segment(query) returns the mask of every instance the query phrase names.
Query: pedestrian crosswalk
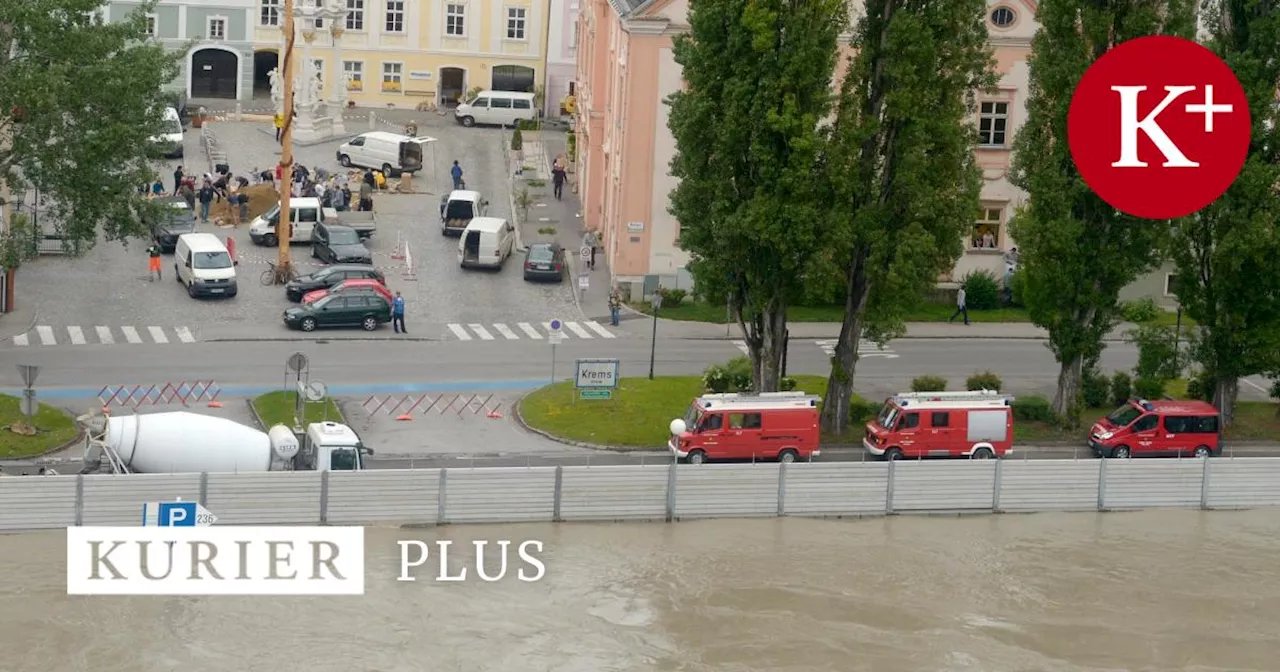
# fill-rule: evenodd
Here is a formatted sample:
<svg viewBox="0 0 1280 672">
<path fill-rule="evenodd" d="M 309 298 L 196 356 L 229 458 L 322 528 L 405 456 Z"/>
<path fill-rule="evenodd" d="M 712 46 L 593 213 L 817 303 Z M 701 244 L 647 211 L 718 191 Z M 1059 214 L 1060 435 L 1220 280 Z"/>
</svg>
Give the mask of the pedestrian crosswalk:
<svg viewBox="0 0 1280 672">
<path fill-rule="evenodd" d="M 482 324 L 478 323 L 450 323 L 446 325 L 447 330 L 454 340 L 465 341 L 477 340 L 481 341 L 510 340 L 546 340 L 554 332 L 551 322 L 531 323 L 526 321 L 511 324 L 499 323 Z M 582 322 L 568 321 L 562 322 L 558 331 L 566 338 L 587 340 L 596 339 L 614 339 L 619 336 L 600 323 L 592 320 L 587 320 Z"/>
<path fill-rule="evenodd" d="M 863 340 L 859 342 L 858 353 L 859 358 L 880 357 L 891 359 L 900 357 L 889 348 L 882 348 L 869 340 Z M 829 357 L 834 356 L 838 340 L 816 340 L 811 343 L 817 346 Z M 749 354 L 749 348 L 744 340 L 734 340 L 733 343 L 736 348 L 745 355 Z"/>
<path fill-rule="evenodd" d="M 106 345 L 121 344 L 187 344 L 194 343 L 198 340 L 187 326 L 172 327 L 148 326 L 141 329 L 129 325 L 116 327 L 99 325 L 91 327 L 73 325 L 62 327 L 46 325 L 37 325 L 33 330 L 12 337 L 12 344 L 17 347 L 70 345 L 74 346 L 98 344 Z"/>
</svg>

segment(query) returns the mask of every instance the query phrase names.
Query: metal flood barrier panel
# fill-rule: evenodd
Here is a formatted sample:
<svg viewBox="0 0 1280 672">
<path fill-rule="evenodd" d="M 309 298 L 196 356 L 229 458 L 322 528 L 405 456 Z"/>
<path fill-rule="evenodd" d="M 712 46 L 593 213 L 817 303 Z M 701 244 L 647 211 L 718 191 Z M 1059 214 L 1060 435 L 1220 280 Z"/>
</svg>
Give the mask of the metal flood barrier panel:
<svg viewBox="0 0 1280 672">
<path fill-rule="evenodd" d="M 1280 506 L 1280 458 L 1204 458 L 1157 460 L 912 461 L 831 463 L 513 467 L 347 472 L 302 472 L 33 476 L 0 478 L 0 531 L 32 530 L 84 525 L 136 525 L 144 503 L 176 500 L 197 501 L 217 515 L 220 524 L 283 524 L 404 525 L 565 521 L 673 521 L 702 518 L 800 516 L 838 517 L 967 512 L 1113 511 L 1158 508 L 1236 509 Z"/>
</svg>

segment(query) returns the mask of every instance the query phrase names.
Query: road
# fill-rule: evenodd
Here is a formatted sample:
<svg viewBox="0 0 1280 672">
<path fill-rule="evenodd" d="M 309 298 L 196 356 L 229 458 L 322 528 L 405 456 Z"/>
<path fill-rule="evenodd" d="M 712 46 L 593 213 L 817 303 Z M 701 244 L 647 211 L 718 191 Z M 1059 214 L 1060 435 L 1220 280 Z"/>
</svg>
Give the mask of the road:
<svg viewBox="0 0 1280 672">
<path fill-rule="evenodd" d="M 333 396 L 445 391 L 524 390 L 541 386 L 552 378 L 552 348 L 544 341 L 357 341 L 319 337 L 322 340 L 206 343 L 132 346 L 62 345 L 40 348 L 0 348 L 0 356 L 6 363 L 39 365 L 38 391 L 45 398 L 93 398 L 103 386 L 156 384 L 174 381 L 215 380 L 225 396 L 249 396 L 280 387 L 286 376 L 285 361 L 297 350 L 310 356 L 312 379 L 325 382 Z M 890 343 L 886 353 L 896 357 L 868 356 L 859 363 L 858 388 L 865 396 L 882 396 L 907 388 L 911 379 L 924 374 L 947 376 L 956 387 L 975 371 L 991 370 L 1001 375 L 1008 390 L 1019 393 L 1051 393 L 1058 369 L 1042 342 L 906 339 Z M 618 358 L 623 377 L 647 375 L 651 343 L 647 338 L 624 335 L 614 339 L 566 340 L 556 348 L 555 379 L 571 377 L 574 358 Z M 698 375 L 709 364 L 721 363 L 741 353 L 731 340 L 658 339 L 654 372 L 658 375 Z M 828 355 L 816 341 L 792 342 L 789 355 L 789 374 L 825 375 L 829 370 Z M 1131 368 L 1137 355 L 1133 346 L 1116 343 L 1104 353 L 1104 369 Z M 0 392 L 12 394 L 22 386 L 16 368 L 0 366 Z"/>
</svg>

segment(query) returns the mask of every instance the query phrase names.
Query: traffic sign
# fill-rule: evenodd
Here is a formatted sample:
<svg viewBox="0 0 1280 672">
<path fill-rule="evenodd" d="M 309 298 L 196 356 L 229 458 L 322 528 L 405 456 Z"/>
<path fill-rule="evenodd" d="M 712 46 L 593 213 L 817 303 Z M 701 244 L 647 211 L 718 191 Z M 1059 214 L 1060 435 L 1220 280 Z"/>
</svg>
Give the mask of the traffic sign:
<svg viewBox="0 0 1280 672">
<path fill-rule="evenodd" d="M 595 399 L 611 399 L 613 391 L 612 389 L 579 389 L 579 398 L 584 400 Z"/>
<path fill-rule="evenodd" d="M 562 325 L 561 321 L 557 319 L 550 320 L 550 328 L 552 332 L 560 332 Z"/>
<path fill-rule="evenodd" d="M 585 275 L 581 275 L 578 279 L 578 286 L 579 290 L 584 292 L 589 289 L 589 276 Z"/>
<path fill-rule="evenodd" d="M 584 262 L 589 262 L 591 257 L 592 247 L 584 245 L 580 250 L 580 254 L 581 258 Z"/>
<path fill-rule="evenodd" d="M 18 370 L 25 386 L 29 388 L 34 386 L 41 367 L 29 365 L 17 365 Z"/>
<path fill-rule="evenodd" d="M 553 331 L 549 336 L 548 342 L 553 346 L 557 345 L 563 342 L 566 338 L 565 334 L 557 331 Z"/>
<path fill-rule="evenodd" d="M 154 502 L 144 504 L 143 513 L 143 526 L 178 527 L 205 527 L 213 525 L 218 520 L 215 516 L 197 502 L 185 502 L 180 500 L 172 502 Z"/>
</svg>

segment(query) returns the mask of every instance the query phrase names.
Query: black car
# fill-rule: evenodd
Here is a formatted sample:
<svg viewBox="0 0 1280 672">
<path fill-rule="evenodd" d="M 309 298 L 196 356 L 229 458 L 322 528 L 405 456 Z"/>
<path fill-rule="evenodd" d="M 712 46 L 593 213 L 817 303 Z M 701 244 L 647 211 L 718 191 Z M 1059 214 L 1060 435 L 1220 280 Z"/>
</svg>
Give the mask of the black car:
<svg viewBox="0 0 1280 672">
<path fill-rule="evenodd" d="M 365 290 L 348 292 L 324 297 L 310 304 L 287 308 L 283 314 L 283 320 L 286 326 L 308 332 L 321 327 L 345 327 L 358 326 L 367 331 L 374 331 L 380 325 L 391 321 L 391 305 L 384 297 L 374 292 Z"/>
<path fill-rule="evenodd" d="M 334 265 L 316 271 L 288 282 L 285 287 L 287 297 L 290 301 L 299 302 L 306 293 L 321 289 L 328 289 L 341 282 L 348 279 L 374 279 L 385 285 L 385 278 L 382 272 L 368 265 Z"/>
<path fill-rule="evenodd" d="M 526 253 L 524 267 L 524 280 L 529 281 L 542 281 L 563 282 L 566 266 L 564 249 L 557 243 L 536 243 L 530 245 Z"/>
<path fill-rule="evenodd" d="M 313 229 L 311 241 L 312 249 L 311 256 L 327 263 L 360 264 L 372 264 L 372 254 L 362 242 L 358 232 L 353 228 L 340 225 L 317 223 Z"/>
<path fill-rule="evenodd" d="M 170 253 L 174 252 L 180 235 L 195 232 L 195 223 L 194 214 L 183 198 L 169 197 L 160 201 L 160 205 L 164 210 L 164 214 L 148 222 L 150 230 L 153 237 L 158 240 L 162 252 Z"/>
</svg>

